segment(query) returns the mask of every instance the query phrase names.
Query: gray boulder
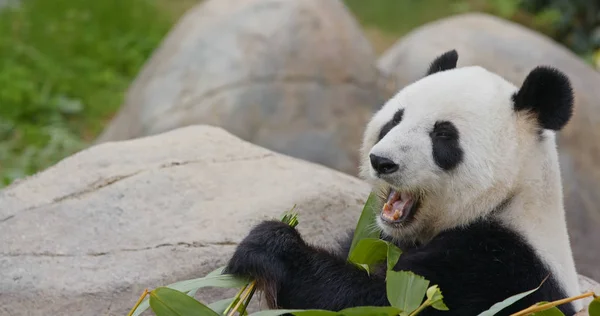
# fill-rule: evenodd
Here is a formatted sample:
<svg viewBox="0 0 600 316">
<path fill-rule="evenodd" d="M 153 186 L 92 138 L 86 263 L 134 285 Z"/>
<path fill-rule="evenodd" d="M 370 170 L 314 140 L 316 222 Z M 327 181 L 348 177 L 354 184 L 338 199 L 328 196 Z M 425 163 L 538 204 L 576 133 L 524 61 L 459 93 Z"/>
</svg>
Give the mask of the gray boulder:
<svg viewBox="0 0 600 316">
<path fill-rule="evenodd" d="M 308 241 L 326 247 L 335 246 L 337 239 L 354 226 L 369 192 L 369 186 L 358 179 L 321 166 L 278 154 L 245 142 L 216 127 L 196 126 L 183 128 L 157 135 L 133 140 L 97 145 L 72 156 L 45 171 L 13 184 L 0 193 L 0 315 L 91 315 L 126 315 L 144 289 L 202 276 L 225 264 L 237 244 L 254 224 L 262 220 L 276 218 L 295 204 L 300 215 L 299 230 Z M 234 296 L 235 290 L 210 290 L 197 293 L 197 299 L 208 302 Z M 581 276 L 582 291 L 599 285 Z M 260 297 L 253 301 L 252 311 L 259 309 Z"/>
<path fill-rule="evenodd" d="M 193 124 L 204 124 L 222 127 L 238 137 L 271 150 L 317 163 L 351 174 L 356 174 L 358 162 L 358 151 L 364 127 L 373 111 L 383 103 L 388 95 L 380 85 L 375 53 L 358 24 L 341 1 L 297 0 L 208 0 L 191 9 L 174 28 L 144 67 L 128 92 L 121 110 L 98 139 L 98 142 L 122 140 L 155 134 Z"/>
<path fill-rule="evenodd" d="M 600 279 L 600 248 L 598 244 L 600 235 L 600 74 L 568 50 L 545 36 L 511 22 L 485 14 L 466 14 L 443 19 L 423 26 L 410 33 L 400 40 L 381 57 L 379 65 L 383 72 L 394 78 L 393 86 L 400 88 L 422 77 L 425 70 L 424 66 L 431 62 L 438 55 L 450 49 L 457 49 L 459 56 L 458 66 L 479 65 L 503 76 L 519 86 L 530 71 L 538 65 L 548 65 L 556 67 L 565 72 L 572 81 L 576 97 L 576 105 L 574 117 L 564 130 L 559 133 L 559 147 L 568 223 L 575 258 L 579 271 L 596 279 Z"/>
<path fill-rule="evenodd" d="M 0 315 L 126 315 L 144 289 L 202 276 L 224 264 L 238 243 L 259 220 L 277 218 L 296 203 L 300 216 L 298 229 L 311 242 L 329 247 L 347 230 L 355 225 L 369 191 L 369 186 L 357 179 L 327 168 L 278 154 L 243 141 L 216 127 L 187 127 L 159 135 L 130 141 L 102 144 L 83 151 L 34 176 L 18 182 L 0 192 Z M 198 296 L 209 301 L 233 296 L 234 292 L 209 291 Z"/>
</svg>

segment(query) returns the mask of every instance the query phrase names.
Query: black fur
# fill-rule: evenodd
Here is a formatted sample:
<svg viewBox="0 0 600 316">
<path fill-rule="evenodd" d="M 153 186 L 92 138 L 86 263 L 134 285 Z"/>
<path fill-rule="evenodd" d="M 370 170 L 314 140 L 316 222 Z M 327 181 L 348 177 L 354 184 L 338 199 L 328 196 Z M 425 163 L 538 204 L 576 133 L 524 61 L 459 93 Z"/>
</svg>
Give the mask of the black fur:
<svg viewBox="0 0 600 316">
<path fill-rule="evenodd" d="M 463 151 L 459 143 L 459 132 L 453 123 L 446 121 L 439 121 L 435 123 L 433 130 L 429 133 L 432 140 L 432 148 L 434 160 L 439 167 L 447 171 L 451 170 L 458 166 L 463 161 Z"/>
<path fill-rule="evenodd" d="M 544 129 L 559 130 L 563 128 L 570 119 L 572 115 L 574 98 L 572 88 L 568 77 L 558 70 L 550 67 L 537 67 L 529 73 L 518 92 L 513 95 L 514 110 L 519 111 L 529 111 L 535 114 L 537 118 L 539 126 Z"/>
<path fill-rule="evenodd" d="M 456 68 L 457 65 L 458 55 L 456 50 L 452 50 L 443 54 L 438 57 L 431 63 L 426 75 L 430 75 L 435 73 L 452 69 Z"/>
<path fill-rule="evenodd" d="M 392 119 L 384 125 L 380 131 L 379 135 L 378 140 L 380 140 L 394 127 L 400 123 L 403 117 L 404 111 L 404 109 L 399 109 L 394 115 Z"/>
<path fill-rule="evenodd" d="M 430 280 L 432 285 L 438 284 L 444 296 L 444 300 L 450 310 L 441 312 L 429 307 L 419 314 L 425 316 L 436 315 L 446 316 L 463 315 L 476 315 L 508 297 L 537 287 L 546 276 L 550 276 L 539 290 L 496 315 L 508 315 L 540 301 L 550 301 L 565 298 L 565 294 L 549 270 L 536 255 L 532 248 L 517 234 L 494 221 L 480 221 L 465 227 L 457 228 L 441 233 L 430 242 L 422 246 L 405 247 L 394 270 L 409 270 Z M 348 246 L 343 247 L 343 251 L 331 252 L 306 244 L 296 230 L 278 221 L 266 221 L 256 226 L 237 248 L 225 271 L 237 275 L 254 277 L 265 292 L 270 307 L 296 309 L 323 309 L 336 311 L 353 306 L 389 306 L 386 295 L 385 274 L 374 271 L 369 275 L 346 260 Z M 572 315 L 576 312 L 569 304 L 558 306 L 567 315 Z"/>
</svg>

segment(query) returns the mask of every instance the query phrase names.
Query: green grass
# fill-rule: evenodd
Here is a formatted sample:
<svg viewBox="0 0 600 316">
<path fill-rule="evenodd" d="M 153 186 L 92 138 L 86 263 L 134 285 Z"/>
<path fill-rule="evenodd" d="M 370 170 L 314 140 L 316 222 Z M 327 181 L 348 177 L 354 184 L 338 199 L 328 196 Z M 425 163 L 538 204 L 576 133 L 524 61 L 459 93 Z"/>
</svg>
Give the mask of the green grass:
<svg viewBox="0 0 600 316">
<path fill-rule="evenodd" d="M 362 24 L 366 26 L 379 29 L 391 35 L 400 36 L 411 30 L 416 26 L 445 17 L 461 10 L 463 1 L 446 0 L 362 0 L 344 0 L 344 2 L 357 17 Z"/>
<path fill-rule="evenodd" d="M 125 92 L 143 64 L 182 13 L 197 0 L 23 0 L 21 7 L 0 10 L 0 140 L 0 187 L 24 176 L 32 174 L 87 146 L 99 133 L 121 105 Z M 350 0 L 346 2 L 364 25 L 373 27 L 376 33 L 388 37 L 386 45 L 413 27 L 444 15 L 448 8 L 444 0 L 412 1 L 378 0 Z"/>
<path fill-rule="evenodd" d="M 31 174 L 50 165 L 83 147 L 96 136 L 106 122 L 121 104 L 124 92 L 145 61 L 177 18 L 176 12 L 166 10 L 153 0 L 25 0 L 20 8 L 0 10 L 0 140 L 0 186 L 25 175 Z M 177 5 L 182 0 L 165 0 Z"/>
</svg>

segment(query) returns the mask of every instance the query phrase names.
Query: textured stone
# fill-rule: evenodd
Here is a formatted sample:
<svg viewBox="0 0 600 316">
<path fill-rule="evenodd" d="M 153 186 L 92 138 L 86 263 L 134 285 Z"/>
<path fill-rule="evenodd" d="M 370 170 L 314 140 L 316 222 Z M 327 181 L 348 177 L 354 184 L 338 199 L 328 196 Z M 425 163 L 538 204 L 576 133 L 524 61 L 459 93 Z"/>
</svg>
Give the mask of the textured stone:
<svg viewBox="0 0 600 316">
<path fill-rule="evenodd" d="M 575 258 L 579 272 L 600 280 L 600 249 L 598 243 L 600 233 L 600 74 L 575 55 L 550 39 L 529 29 L 499 18 L 483 14 L 465 14 L 444 19 L 423 26 L 410 33 L 400 40 L 380 58 L 379 67 L 387 74 L 396 78 L 393 85 L 399 88 L 424 76 L 425 66 L 440 54 L 451 49 L 457 49 L 459 56 L 458 66 L 479 65 L 499 74 L 519 86 L 530 71 L 538 65 L 548 65 L 556 67 L 565 72 L 572 81 L 576 98 L 575 113 L 573 118 L 564 130 L 560 132 L 558 139 L 568 223 Z"/>
<path fill-rule="evenodd" d="M 0 192 L 0 315 L 126 315 L 143 289 L 201 276 L 224 264 L 239 241 L 246 235 L 253 224 L 265 219 L 278 218 L 295 204 L 300 215 L 298 229 L 311 242 L 328 246 L 344 231 L 354 226 L 369 191 L 369 186 L 357 179 L 321 166 L 278 154 L 242 141 L 221 129 L 213 127 L 187 127 L 159 135 L 134 140 L 97 145 L 64 160 L 48 170 L 16 183 Z M 198 294 L 203 299 L 223 298 L 223 290 Z"/>
<path fill-rule="evenodd" d="M 94 315 L 125 315 L 144 289 L 202 276 L 224 264 L 238 243 L 258 221 L 278 217 L 295 204 L 300 215 L 299 230 L 308 241 L 326 247 L 335 246 L 334 241 L 355 224 L 369 191 L 369 186 L 357 179 L 321 166 L 278 154 L 242 141 L 219 128 L 196 126 L 178 129 L 159 135 L 132 140 L 98 145 L 72 156 L 43 172 L 15 183 L 0 193 L 0 315 Z M 199 291 L 197 297 L 206 303 L 234 296 L 235 290 L 214 290 Z M 593 281 L 581 276 L 582 291 L 600 287 Z M 260 299 L 255 299 L 251 310 L 257 310 Z"/>
<path fill-rule="evenodd" d="M 143 69 L 131 87 L 121 110 L 99 138 L 98 142 L 129 139 L 159 133 L 190 124 L 204 124 L 220 126 L 243 139 L 278 152 L 321 164 L 351 174 L 357 174 L 358 151 L 364 127 L 372 112 L 384 102 L 387 95 L 380 86 L 375 53 L 358 25 L 340 0 L 208 0 L 190 10 L 173 29 Z"/>
</svg>

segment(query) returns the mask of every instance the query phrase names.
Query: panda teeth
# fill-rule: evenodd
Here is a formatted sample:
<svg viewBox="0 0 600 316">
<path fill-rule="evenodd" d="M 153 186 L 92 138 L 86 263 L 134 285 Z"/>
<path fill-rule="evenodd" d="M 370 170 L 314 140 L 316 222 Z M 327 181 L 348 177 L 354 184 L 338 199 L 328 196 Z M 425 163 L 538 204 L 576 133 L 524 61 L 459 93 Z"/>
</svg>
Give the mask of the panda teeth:
<svg viewBox="0 0 600 316">
<path fill-rule="evenodd" d="M 389 194 L 387 200 L 387 204 L 392 204 L 397 201 L 401 199 L 401 194 L 397 191 L 392 189 Z"/>
</svg>

